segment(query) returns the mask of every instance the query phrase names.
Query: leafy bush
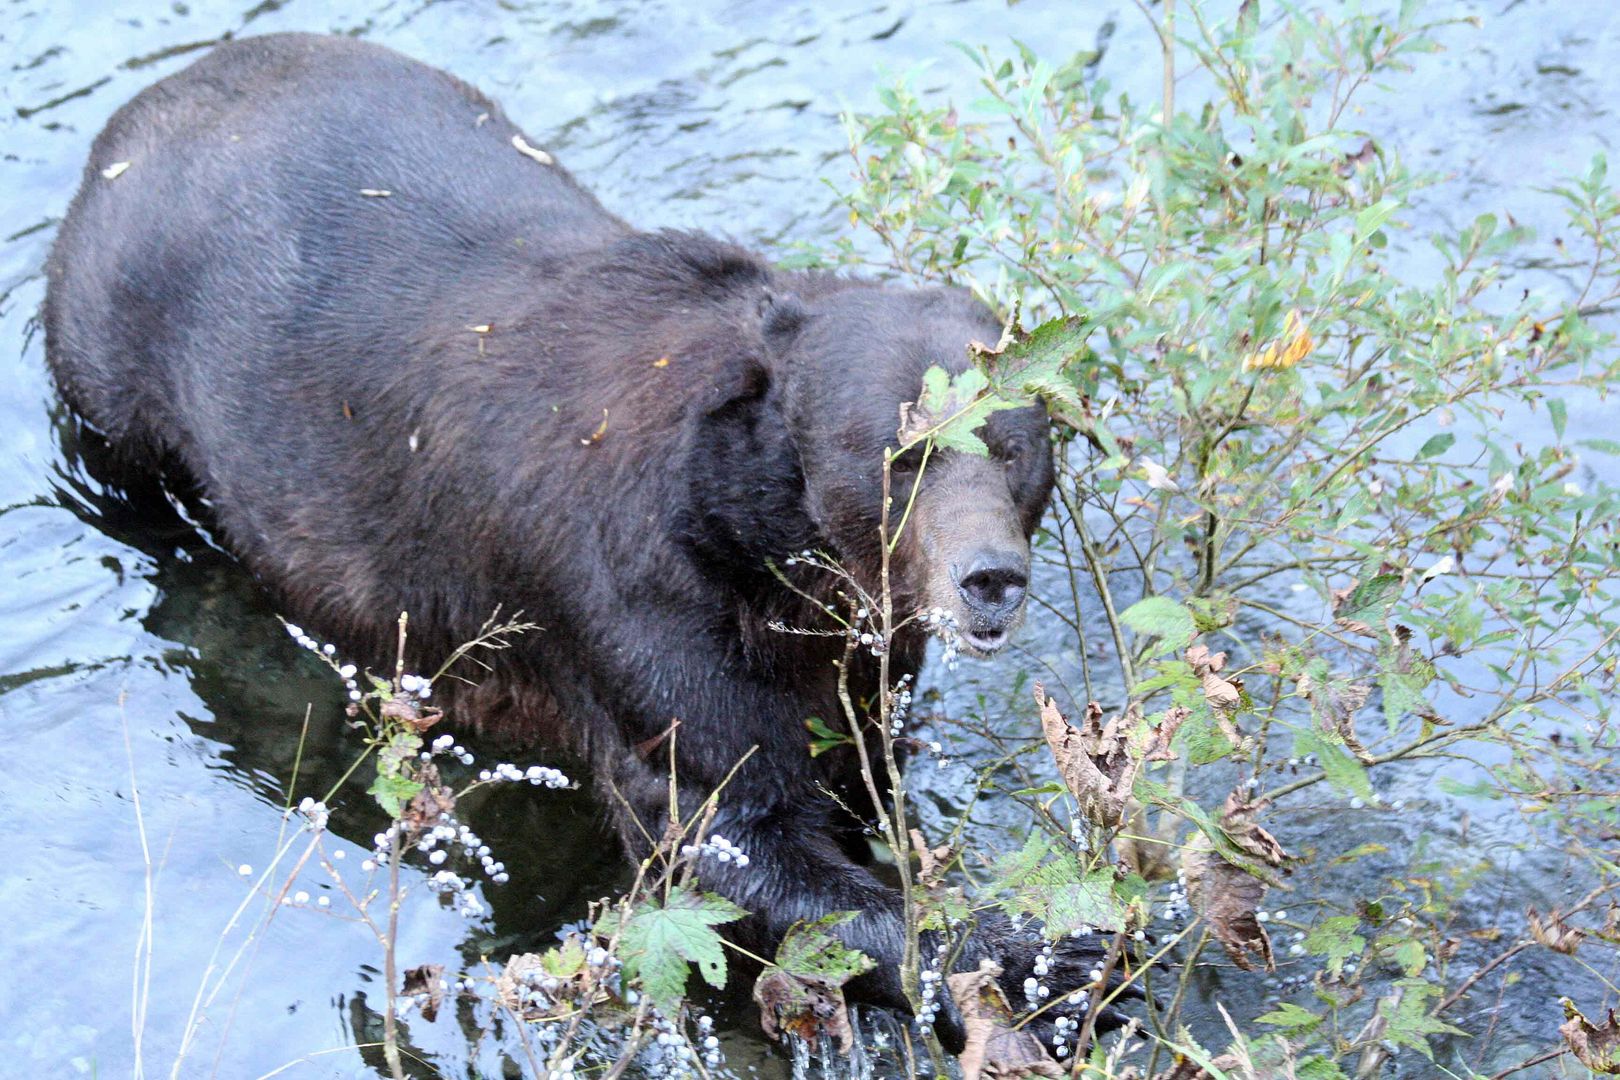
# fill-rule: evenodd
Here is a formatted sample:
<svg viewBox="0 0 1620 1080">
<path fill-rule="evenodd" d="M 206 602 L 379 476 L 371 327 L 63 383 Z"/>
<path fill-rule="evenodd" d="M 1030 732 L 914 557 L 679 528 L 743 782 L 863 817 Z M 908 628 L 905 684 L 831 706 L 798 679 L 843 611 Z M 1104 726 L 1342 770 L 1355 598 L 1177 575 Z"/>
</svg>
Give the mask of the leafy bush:
<svg viewBox="0 0 1620 1080">
<path fill-rule="evenodd" d="M 1423 184 L 1376 135 L 1350 127 L 1353 96 L 1437 46 L 1415 3 L 1388 17 L 1287 12 L 1266 26 L 1252 2 L 1225 23 L 1165 4 L 1166 100 L 1148 105 L 1113 96 L 1084 54 L 1053 63 L 1024 48 L 1007 60 L 967 48 L 986 95 L 965 109 L 919 96 L 906 81 L 882 92 L 883 113 L 847 119 L 856 183 L 841 195 L 867 235 L 799 256 L 800 265 L 856 266 L 967 286 L 1010 320 L 1039 328 L 977 352 L 979 366 L 955 384 L 928 387 L 935 427 L 912 434 L 971 451 L 967 431 L 997 405 L 1040 397 L 1052 408 L 1062 445 L 1057 503 L 1044 551 L 1070 582 L 1038 599 L 1073 631 L 1079 659 L 1075 708 L 1106 700 L 1072 723 L 1043 695 L 1044 724 L 1066 785 L 1031 781 L 1023 796 L 1061 838 L 1077 813 L 1079 844 L 1049 839 L 1002 863 L 960 904 L 1000 903 L 1057 924 L 1115 928 L 1111 956 L 1173 995 L 1145 1019 L 1150 1073 L 1169 1050 L 1218 1071 L 1181 1026 L 1187 983 L 1212 936 L 1240 967 L 1273 965 L 1263 884 L 1299 861 L 1255 821 L 1266 807 L 1325 783 L 1355 812 L 1414 812 L 1382 803 L 1376 776 L 1403 760 L 1448 755 L 1473 765 L 1441 778 L 1452 795 L 1512 802 L 1524 816 L 1529 848 L 1583 885 L 1554 915 L 1513 914 L 1488 948 L 1459 940 L 1465 897 L 1500 889 L 1501 866 L 1389 866 L 1378 844 L 1315 852 L 1313 875 L 1365 860 L 1355 886 L 1296 898 L 1286 954 L 1317 959 L 1296 1003 L 1233 1020 L 1228 1075 L 1372 1075 L 1389 1054 L 1432 1053 L 1430 1035 L 1489 1032 L 1490 1017 L 1463 1024 L 1455 1008 L 1482 976 L 1530 947 L 1578 958 L 1582 933 L 1614 943 L 1615 821 L 1613 702 L 1620 624 L 1616 491 L 1577 473 L 1584 452 L 1611 468 L 1620 443 L 1564 438 L 1573 395 L 1604 396 L 1620 370 L 1611 336 L 1590 321 L 1620 296 L 1619 203 L 1600 157 L 1585 175 L 1546 193 L 1566 205 L 1586 269 L 1578 295 L 1552 298 L 1505 287 L 1501 259 L 1533 238 L 1488 214 L 1455 235 L 1412 236 L 1401 221 Z M 1148 947 L 1126 932 L 1185 899 L 1199 920 Z M 1211 90 L 1190 109 L 1173 108 L 1172 55 L 1191 59 Z M 1431 243 L 1443 260 L 1437 275 L 1400 277 L 1401 250 Z M 1545 1001 L 1503 1006 L 1548 1013 Z"/>
</svg>

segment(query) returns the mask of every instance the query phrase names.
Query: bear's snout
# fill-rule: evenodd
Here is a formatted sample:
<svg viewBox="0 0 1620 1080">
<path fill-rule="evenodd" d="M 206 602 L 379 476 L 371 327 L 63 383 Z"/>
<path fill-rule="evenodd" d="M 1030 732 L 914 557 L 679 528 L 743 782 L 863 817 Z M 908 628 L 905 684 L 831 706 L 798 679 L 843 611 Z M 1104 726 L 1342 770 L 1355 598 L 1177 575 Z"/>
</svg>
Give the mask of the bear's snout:
<svg viewBox="0 0 1620 1080">
<path fill-rule="evenodd" d="M 964 572 L 956 575 L 956 588 L 970 616 L 968 624 L 963 630 L 963 636 L 975 650 L 988 653 L 997 650 L 1006 642 L 1021 613 L 1028 584 L 1029 561 L 1026 552 L 1008 549 L 984 549 L 973 556 Z"/>
</svg>

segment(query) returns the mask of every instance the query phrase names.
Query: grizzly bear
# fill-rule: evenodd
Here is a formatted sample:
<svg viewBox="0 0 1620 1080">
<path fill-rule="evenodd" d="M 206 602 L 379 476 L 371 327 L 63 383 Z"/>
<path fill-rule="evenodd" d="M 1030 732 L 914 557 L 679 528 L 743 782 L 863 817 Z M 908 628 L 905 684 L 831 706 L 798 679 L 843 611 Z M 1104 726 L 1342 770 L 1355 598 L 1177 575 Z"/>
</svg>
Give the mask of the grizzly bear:
<svg viewBox="0 0 1620 1080">
<path fill-rule="evenodd" d="M 787 560 L 808 548 L 828 553 L 877 591 L 882 458 L 930 366 L 964 370 L 970 342 L 997 340 L 998 320 L 961 290 L 900 288 L 833 275 L 780 272 L 749 250 L 692 232 L 639 232 L 611 214 L 480 93 L 448 74 L 354 39 L 288 34 L 233 41 L 139 94 L 102 131 L 49 260 L 45 318 L 49 362 L 64 398 L 127 458 L 180 471 L 195 484 L 229 545 L 299 623 L 375 662 L 389 655 L 399 611 L 410 612 L 412 655 L 435 659 L 474 635 L 497 606 L 536 623 L 456 705 L 463 718 L 530 743 L 563 739 L 587 758 L 630 855 L 640 858 L 668 812 L 668 732 L 677 721 L 676 764 L 683 806 L 696 806 L 751 752 L 723 794 L 714 827 L 750 858 L 703 862 L 703 883 L 753 913 L 736 934 L 761 955 L 797 920 L 857 909 L 846 939 L 878 962 L 852 995 L 903 1009 L 901 897 L 861 863 L 858 822 L 827 791 L 859 791 L 852 752 L 809 755 L 806 720 L 842 724 L 838 684 L 846 637 L 781 631 L 827 628 L 828 574 Z M 929 460 L 893 563 L 893 591 L 901 614 L 943 608 L 973 653 L 1000 648 L 1022 613 L 1032 537 L 1054 482 L 1046 415 L 1035 406 L 997 412 L 979 430 L 990 456 L 942 450 Z M 1011 1000 L 1019 1001 L 1041 941 L 1000 916 L 978 919 L 955 963 L 999 960 Z M 1051 966 L 1055 991 L 1083 984 L 1096 948 L 1073 942 Z M 917 672 L 926 635 L 916 620 L 899 633 L 890 658 L 894 678 Z M 853 701 L 876 700 L 878 663 L 862 648 L 848 674 Z M 895 484 L 907 491 L 913 461 L 898 459 Z M 962 1033 L 948 1008 L 939 1025 L 951 1043 Z"/>
</svg>

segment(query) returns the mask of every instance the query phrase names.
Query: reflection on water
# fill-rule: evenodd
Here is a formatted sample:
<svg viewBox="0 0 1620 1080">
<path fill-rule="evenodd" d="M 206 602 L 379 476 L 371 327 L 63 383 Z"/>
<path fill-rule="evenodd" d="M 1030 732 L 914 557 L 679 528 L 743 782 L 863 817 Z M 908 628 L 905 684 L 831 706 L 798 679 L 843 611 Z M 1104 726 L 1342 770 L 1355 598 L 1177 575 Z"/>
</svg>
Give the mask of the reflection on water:
<svg viewBox="0 0 1620 1080">
<path fill-rule="evenodd" d="M 16 1075 L 124 1075 L 132 1067 L 137 1025 L 147 1067 L 167 1072 L 207 971 L 234 967 L 210 1000 L 187 1072 L 251 1077 L 296 1061 L 288 1076 L 369 1076 L 378 1062 L 367 1052 L 337 1049 L 376 1038 L 379 950 L 362 927 L 322 911 L 284 911 L 251 937 L 239 930 L 220 952 L 221 934 L 247 892 L 237 866 L 263 867 L 273 852 L 287 795 L 325 792 L 358 753 L 342 722 L 340 689 L 286 638 L 254 583 L 143 479 L 123 488 L 53 398 L 33 317 L 42 296 L 40 267 L 93 135 L 118 104 L 223 36 L 296 29 L 360 34 L 447 68 L 491 93 L 619 213 L 640 224 L 710 228 L 766 247 L 844 227 L 820 178 L 842 176 L 840 107 L 869 105 L 875 76 L 932 61 L 919 82 L 975 95 L 948 42 L 1022 39 L 1053 55 L 1096 45 L 1104 26 L 1117 27 L 1099 72 L 1140 99 L 1154 96 L 1158 75 L 1152 36 L 1130 3 L 628 3 L 278 0 L 68 4 L 15 0 L 0 15 L 5 71 L 0 118 L 0 386 L 0 720 L 10 739 L 0 809 L 12 840 L 0 889 L 0 1050 Z M 1419 166 L 1457 175 L 1424 213 L 1447 224 L 1502 206 L 1551 233 L 1551 208 L 1526 190 L 1582 165 L 1606 141 L 1620 76 L 1620 18 L 1604 6 L 1503 0 L 1481 32 L 1456 31 L 1453 52 L 1426 62 L 1399 97 L 1379 102 L 1365 119 Z M 468 965 L 544 940 L 623 879 L 610 836 L 585 795 L 528 789 L 494 792 L 465 815 L 506 861 L 513 881 L 485 893 L 492 915 L 471 924 L 425 900 L 405 905 L 401 956 Z M 1017 655 L 935 682 L 949 711 L 997 713 L 1019 669 L 1071 676 L 1078 662 L 1060 626 L 1035 616 Z M 444 1018 L 409 1032 L 433 1070 L 499 1072 L 497 1055 Z M 150 852 L 153 901 L 151 1001 L 143 1026 L 132 1021 L 131 980 L 149 873 L 134 821 L 137 794 Z M 1439 854 L 1491 858 L 1515 823 L 1475 820 L 1466 846 L 1438 803 L 1430 841 Z M 726 1006 L 732 1068 L 780 1072 L 785 1061 L 758 1041 L 744 1008 Z M 351 783 L 333 820 L 355 866 L 381 819 Z M 960 804 L 966 772 L 928 765 L 916 777 L 927 812 L 951 815 Z M 1343 814 L 1318 806 L 1290 818 L 1296 843 L 1334 842 Z M 1022 828 L 1015 807 L 988 802 L 975 811 L 985 837 Z M 1505 1053 L 1546 1036 L 1530 1019 L 1506 1018 Z M 1396 852 L 1410 849 L 1416 824 L 1368 823 Z M 1194 992 L 1231 998 L 1260 992 L 1252 983 L 1222 987 L 1213 971 Z M 1571 403 L 1571 430 L 1602 425 L 1597 402 Z M 1556 285 L 1559 267 L 1536 269 Z"/>
</svg>

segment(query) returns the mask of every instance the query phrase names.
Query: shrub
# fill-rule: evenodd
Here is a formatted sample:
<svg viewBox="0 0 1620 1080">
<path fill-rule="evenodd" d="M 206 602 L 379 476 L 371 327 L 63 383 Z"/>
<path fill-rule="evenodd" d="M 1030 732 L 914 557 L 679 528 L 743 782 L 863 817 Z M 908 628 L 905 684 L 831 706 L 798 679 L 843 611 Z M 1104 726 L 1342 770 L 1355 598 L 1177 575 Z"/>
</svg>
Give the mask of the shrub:
<svg viewBox="0 0 1620 1080">
<path fill-rule="evenodd" d="M 1437 46 L 1415 3 L 1388 17 L 1287 11 L 1270 25 L 1249 2 L 1227 23 L 1165 3 L 1165 100 L 1146 105 L 1112 94 L 1084 54 L 1059 61 L 964 48 L 986 95 L 965 109 L 919 95 L 906 80 L 882 92 L 883 112 L 847 118 L 855 182 L 840 195 L 865 234 L 798 256 L 800 265 L 856 266 L 969 287 L 1010 321 L 1038 327 L 986 346 L 964 381 L 933 387 L 936 426 L 917 435 L 958 446 L 987 409 L 1039 396 L 1056 417 L 1062 467 L 1044 552 L 1067 581 L 1040 599 L 1075 635 L 1074 708 L 1040 697 L 1064 785 L 1027 772 L 1021 796 L 1051 830 L 957 899 L 1041 915 L 1053 929 L 1110 927 L 1112 959 L 1169 994 L 1144 1019 L 1149 1074 L 1171 1053 L 1219 1072 L 1184 1027 L 1188 982 L 1213 938 L 1239 967 L 1307 969 L 1281 1006 L 1201 1031 L 1231 1043 L 1227 1075 L 1372 1075 L 1390 1054 L 1432 1054 L 1431 1036 L 1491 1033 L 1494 1015 L 1461 1019 L 1457 1007 L 1487 974 L 1532 947 L 1578 970 L 1582 934 L 1616 942 L 1614 911 L 1616 591 L 1620 570 L 1616 491 L 1582 468 L 1582 453 L 1610 468 L 1620 442 L 1565 437 L 1573 397 L 1605 397 L 1620 368 L 1611 337 L 1591 321 L 1620 296 L 1619 205 L 1602 161 L 1546 195 L 1567 207 L 1581 289 L 1557 298 L 1507 287 L 1501 259 L 1533 238 L 1488 214 L 1455 234 L 1414 235 L 1402 219 L 1425 185 L 1377 135 L 1351 127 L 1353 98 Z M 1499 893 L 1511 871 L 1491 858 L 1444 866 L 1419 850 L 1391 854 L 1346 828 L 1339 844 L 1298 860 L 1256 820 L 1325 785 L 1356 814 L 1460 813 L 1445 797 L 1502 801 L 1523 814 L 1525 865 L 1564 873 L 1580 887 L 1551 914 L 1507 912 L 1505 925 L 1467 919 L 1469 899 Z M 1453 757 L 1425 808 L 1385 805 L 1378 784 L 1401 761 Z M 1265 886 L 1288 867 L 1310 867 L 1286 921 L 1265 910 Z M 1178 53 L 1210 87 L 1207 97 L 1176 110 L 1171 63 Z M 1143 944 L 1129 933 L 1189 901 L 1196 921 Z M 1401 252 L 1430 243 L 1442 258 L 1435 275 L 1403 274 Z M 1559 1019 L 1547 1003 L 1507 995 L 1502 1009 Z"/>
</svg>

